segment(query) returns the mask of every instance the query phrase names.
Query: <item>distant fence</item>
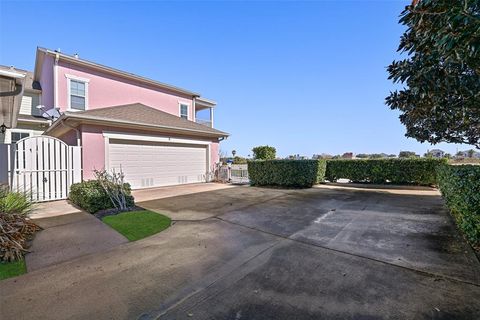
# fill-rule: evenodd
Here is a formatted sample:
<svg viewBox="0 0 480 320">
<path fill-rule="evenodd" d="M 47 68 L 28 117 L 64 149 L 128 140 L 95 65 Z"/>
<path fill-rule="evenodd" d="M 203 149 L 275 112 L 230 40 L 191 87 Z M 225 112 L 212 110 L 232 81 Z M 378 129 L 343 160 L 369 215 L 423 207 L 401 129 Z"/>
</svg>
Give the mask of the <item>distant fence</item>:
<svg viewBox="0 0 480 320">
<path fill-rule="evenodd" d="M 240 184 L 249 184 L 248 168 L 247 164 L 241 164 L 237 165 L 233 164 L 229 166 L 227 165 L 223 165 L 218 168 L 218 180 L 225 183 Z"/>
</svg>

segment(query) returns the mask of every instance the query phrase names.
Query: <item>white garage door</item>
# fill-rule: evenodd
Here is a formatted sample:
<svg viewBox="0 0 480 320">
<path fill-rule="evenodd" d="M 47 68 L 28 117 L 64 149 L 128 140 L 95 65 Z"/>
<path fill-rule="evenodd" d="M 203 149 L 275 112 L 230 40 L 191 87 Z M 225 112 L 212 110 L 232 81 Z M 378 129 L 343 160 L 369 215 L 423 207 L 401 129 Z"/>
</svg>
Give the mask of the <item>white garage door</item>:
<svg viewBox="0 0 480 320">
<path fill-rule="evenodd" d="M 202 182 L 205 182 L 205 177 L 207 169 L 207 149 L 205 145 L 166 144 L 137 141 L 133 141 L 117 140 L 111 139 L 109 143 L 109 160 L 110 169 L 123 170 L 126 182 L 129 182 L 134 189 Z"/>
</svg>

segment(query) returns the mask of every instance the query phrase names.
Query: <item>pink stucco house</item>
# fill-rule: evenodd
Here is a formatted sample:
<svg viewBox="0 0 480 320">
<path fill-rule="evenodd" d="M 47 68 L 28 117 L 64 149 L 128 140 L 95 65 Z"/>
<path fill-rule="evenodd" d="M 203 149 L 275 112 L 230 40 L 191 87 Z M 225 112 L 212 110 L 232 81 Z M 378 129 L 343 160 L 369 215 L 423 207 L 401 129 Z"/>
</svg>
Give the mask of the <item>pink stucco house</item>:
<svg viewBox="0 0 480 320">
<path fill-rule="evenodd" d="M 40 104 L 44 111 L 56 108 L 61 116 L 51 121 L 39 117 L 38 108 L 31 106 L 32 114 L 19 114 L 18 121 L 21 128 L 12 127 L 7 130 L 4 140 L 9 143 L 26 135 L 39 134 L 53 136 L 71 145 L 82 146 L 83 179 L 93 178 L 93 169 L 122 170 L 125 174 L 126 180 L 135 188 L 143 188 L 206 181 L 219 159 L 219 143 L 229 135 L 214 128 L 213 113 L 216 103 L 202 97 L 197 93 L 79 58 L 78 55 L 69 55 L 56 51 L 37 47 L 34 73 L 25 73 L 31 78 L 30 91 L 37 95 L 30 104 Z M 38 122 L 24 123 L 25 118 Z M 200 119 L 199 114 L 208 117 Z M 23 132 L 23 136 L 16 133 Z"/>
</svg>

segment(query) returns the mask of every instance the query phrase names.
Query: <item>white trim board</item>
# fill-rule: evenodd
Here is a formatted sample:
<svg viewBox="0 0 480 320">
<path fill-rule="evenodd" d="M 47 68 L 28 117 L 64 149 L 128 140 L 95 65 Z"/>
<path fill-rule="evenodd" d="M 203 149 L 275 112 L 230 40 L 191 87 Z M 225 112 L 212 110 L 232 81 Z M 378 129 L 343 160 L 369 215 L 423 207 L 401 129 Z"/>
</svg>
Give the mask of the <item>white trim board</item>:
<svg viewBox="0 0 480 320">
<path fill-rule="evenodd" d="M 157 142 L 169 143 L 184 144 L 210 145 L 211 141 L 189 139 L 175 138 L 163 136 L 156 136 L 136 134 L 120 133 L 104 131 L 102 136 L 109 138 L 109 139 L 128 140 L 138 141 Z"/>
</svg>

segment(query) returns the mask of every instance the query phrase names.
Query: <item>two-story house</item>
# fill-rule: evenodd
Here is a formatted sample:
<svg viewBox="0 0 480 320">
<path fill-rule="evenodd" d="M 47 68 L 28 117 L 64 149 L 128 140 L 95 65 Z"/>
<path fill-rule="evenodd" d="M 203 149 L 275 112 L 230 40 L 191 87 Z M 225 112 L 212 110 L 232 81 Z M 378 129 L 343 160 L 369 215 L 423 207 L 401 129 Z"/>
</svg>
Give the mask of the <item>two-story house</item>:
<svg viewBox="0 0 480 320">
<path fill-rule="evenodd" d="M 140 188 L 200 182 L 205 181 L 219 159 L 219 142 L 229 135 L 212 127 L 214 123 L 213 113 L 216 103 L 202 97 L 197 93 L 79 58 L 78 55 L 67 55 L 57 51 L 37 47 L 34 73 L 20 70 L 16 71 L 25 73 L 24 90 L 16 127 L 8 129 L 4 135 L 4 143 L 14 142 L 28 135 L 42 134 L 55 137 L 71 145 L 82 146 L 83 179 L 92 179 L 94 169 L 121 170 L 125 173 L 125 179 L 135 188 Z M 56 107 L 60 116 L 52 121 L 39 117 L 43 112 Z M 208 114 L 208 119 L 199 119 L 198 114 Z M 43 111 L 36 107 L 40 105 Z"/>
<path fill-rule="evenodd" d="M 427 155 L 428 155 L 435 158 L 443 158 L 445 156 L 445 152 L 443 150 L 437 149 L 433 149 L 431 150 L 427 150 Z"/>
</svg>

